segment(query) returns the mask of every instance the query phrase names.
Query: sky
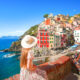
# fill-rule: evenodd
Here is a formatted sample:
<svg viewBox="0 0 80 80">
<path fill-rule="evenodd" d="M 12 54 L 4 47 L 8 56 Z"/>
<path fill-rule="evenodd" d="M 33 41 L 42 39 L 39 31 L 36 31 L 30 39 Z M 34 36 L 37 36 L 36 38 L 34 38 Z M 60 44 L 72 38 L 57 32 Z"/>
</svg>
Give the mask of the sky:
<svg viewBox="0 0 80 80">
<path fill-rule="evenodd" d="M 71 17 L 72 16 L 76 14 L 80 13 L 80 0 L 0 0 L 0 36 L 20 36 L 32 26 L 33 26 L 37 24 L 39 24 L 44 20 L 43 15 L 47 13 L 48 14 L 53 13 L 53 15 L 62 14 L 67 15 L 68 13 Z"/>
</svg>

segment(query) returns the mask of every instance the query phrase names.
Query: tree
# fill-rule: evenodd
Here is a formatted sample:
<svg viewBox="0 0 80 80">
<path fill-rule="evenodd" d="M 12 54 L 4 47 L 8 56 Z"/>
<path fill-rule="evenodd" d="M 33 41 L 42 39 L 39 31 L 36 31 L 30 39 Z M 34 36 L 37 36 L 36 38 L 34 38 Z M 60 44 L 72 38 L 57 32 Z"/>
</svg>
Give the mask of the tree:
<svg viewBox="0 0 80 80">
<path fill-rule="evenodd" d="M 47 18 L 48 18 L 48 14 L 46 14 L 42 17 Z"/>
<path fill-rule="evenodd" d="M 80 16 L 80 14 L 77 15 Z"/>
</svg>

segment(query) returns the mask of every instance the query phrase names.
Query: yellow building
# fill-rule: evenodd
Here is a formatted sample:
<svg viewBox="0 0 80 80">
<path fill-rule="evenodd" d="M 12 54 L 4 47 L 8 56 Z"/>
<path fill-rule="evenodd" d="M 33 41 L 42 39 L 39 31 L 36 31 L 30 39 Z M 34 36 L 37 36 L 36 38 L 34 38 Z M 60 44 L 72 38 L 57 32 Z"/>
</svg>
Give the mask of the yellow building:
<svg viewBox="0 0 80 80">
<path fill-rule="evenodd" d="M 50 49 L 54 47 L 53 44 L 54 40 L 54 36 L 49 36 L 49 47 Z"/>
<path fill-rule="evenodd" d="M 80 16 L 78 15 L 73 16 L 76 18 L 80 18 Z"/>
<path fill-rule="evenodd" d="M 59 35 L 54 35 L 54 41 L 53 46 L 54 44 L 54 49 L 62 47 L 61 46 L 61 36 Z"/>
<path fill-rule="evenodd" d="M 56 22 L 53 20 L 51 20 L 51 25 L 55 25 Z"/>
<path fill-rule="evenodd" d="M 69 22 L 71 25 L 73 21 L 71 20 L 69 20 Z"/>
</svg>

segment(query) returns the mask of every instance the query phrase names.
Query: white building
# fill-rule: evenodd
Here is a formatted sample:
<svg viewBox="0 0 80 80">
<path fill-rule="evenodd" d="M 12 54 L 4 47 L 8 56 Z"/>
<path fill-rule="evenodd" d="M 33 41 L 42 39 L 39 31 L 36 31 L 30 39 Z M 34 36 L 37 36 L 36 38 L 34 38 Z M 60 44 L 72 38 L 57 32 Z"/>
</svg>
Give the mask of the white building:
<svg viewBox="0 0 80 80">
<path fill-rule="evenodd" d="M 80 43 L 80 26 L 78 27 L 76 27 L 74 31 L 74 38 L 76 43 Z"/>
</svg>

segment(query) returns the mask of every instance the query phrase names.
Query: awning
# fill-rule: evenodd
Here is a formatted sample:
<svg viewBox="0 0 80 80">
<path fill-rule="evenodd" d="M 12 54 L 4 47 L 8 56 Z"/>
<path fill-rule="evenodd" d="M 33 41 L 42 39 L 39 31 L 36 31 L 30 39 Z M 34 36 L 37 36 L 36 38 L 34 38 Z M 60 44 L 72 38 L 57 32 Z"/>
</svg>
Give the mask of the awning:
<svg viewBox="0 0 80 80">
<path fill-rule="evenodd" d="M 72 46 L 71 47 L 71 48 L 75 48 L 79 46 L 80 45 L 76 44 Z"/>
</svg>

